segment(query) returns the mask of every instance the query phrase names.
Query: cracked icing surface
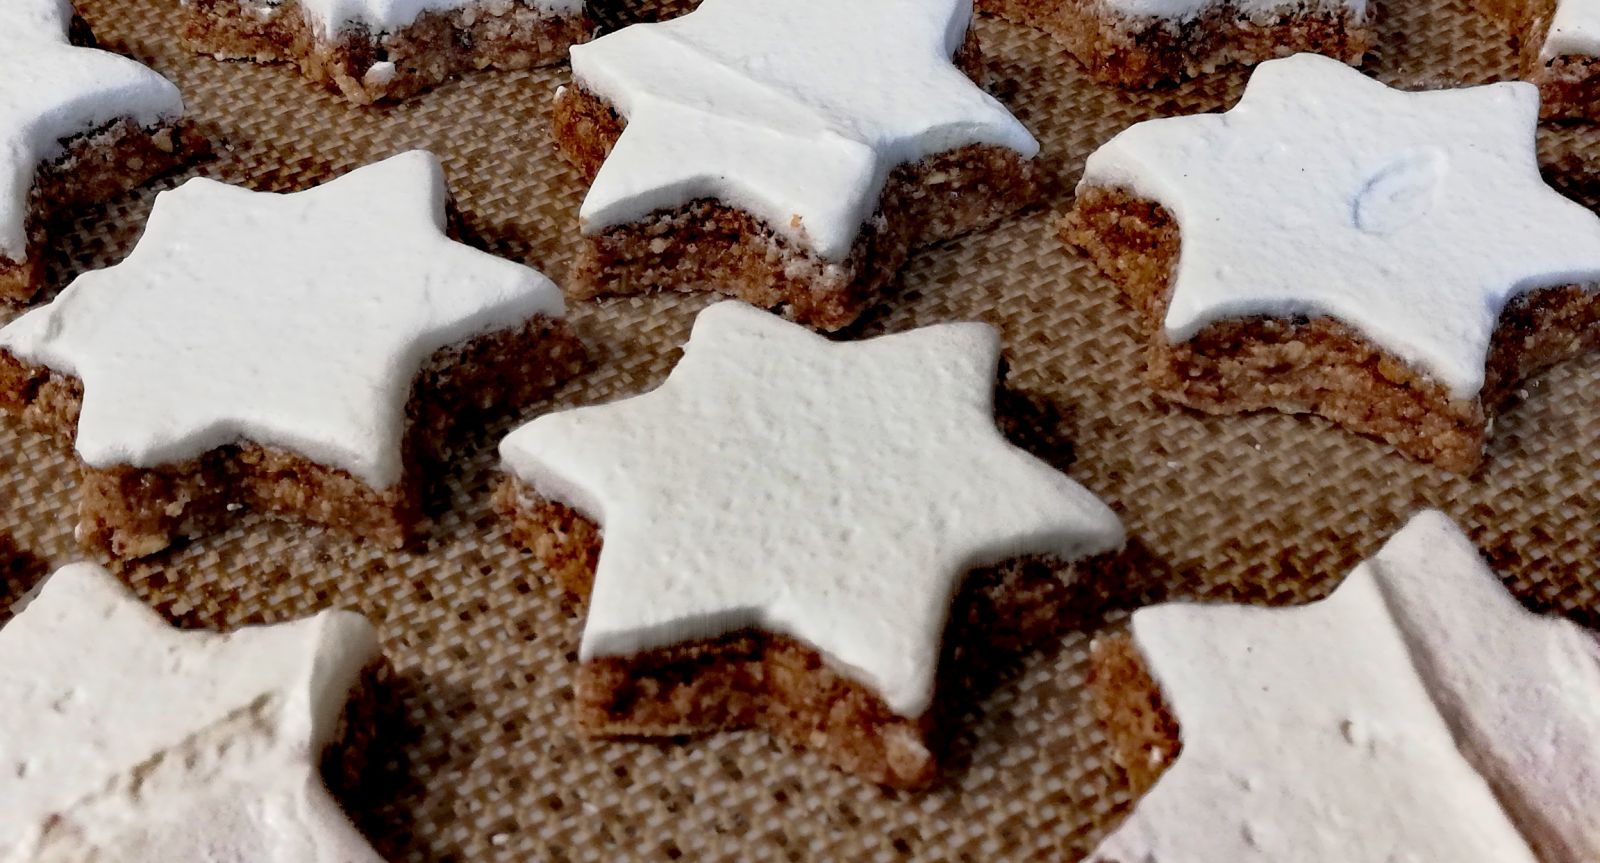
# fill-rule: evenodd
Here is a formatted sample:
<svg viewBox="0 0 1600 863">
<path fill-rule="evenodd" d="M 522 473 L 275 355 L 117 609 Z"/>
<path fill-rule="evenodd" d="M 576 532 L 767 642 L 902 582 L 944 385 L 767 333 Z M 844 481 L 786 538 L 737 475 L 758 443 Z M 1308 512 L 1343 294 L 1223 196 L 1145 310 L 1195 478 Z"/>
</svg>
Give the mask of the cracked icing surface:
<svg viewBox="0 0 1600 863">
<path fill-rule="evenodd" d="M 1328 599 L 1288 609 L 1167 604 L 1134 613 L 1133 638 L 1180 727 L 1184 748 L 1171 768 L 1091 859 L 1130 863 L 1201 862 L 1267 858 L 1330 863 L 1386 863 L 1402 860 L 1490 863 L 1588 861 L 1600 858 L 1600 641 L 1569 622 L 1532 615 L 1508 594 L 1459 529 L 1441 512 L 1420 513 L 1374 557 L 1357 567 Z"/>
<path fill-rule="evenodd" d="M 929 707 L 943 631 L 955 591 L 968 570 L 1035 553 L 1071 561 L 1121 547 L 1123 527 L 1108 507 L 1072 480 L 1006 441 L 994 422 L 994 388 L 1000 356 L 999 333 L 983 323 L 944 324 L 854 343 L 836 343 L 743 303 L 723 302 L 700 313 L 682 359 L 659 390 L 610 404 L 545 415 L 510 434 L 500 448 L 508 470 L 543 497 L 572 507 L 605 529 L 580 650 L 580 659 L 632 654 L 753 626 L 799 639 L 825 654 L 847 676 L 873 688 L 896 714 L 916 718 Z"/>
<path fill-rule="evenodd" d="M 37 165 L 63 155 L 62 141 L 128 117 L 144 127 L 180 117 L 185 107 L 178 89 L 160 74 L 130 59 L 103 51 L 72 46 L 67 36 L 74 9 L 67 0 L 5 0 L 0 3 L 0 256 L 16 261 L 25 259 L 29 200 Z"/>
<path fill-rule="evenodd" d="M 1600 218 L 1546 186 L 1536 162 L 1537 89 L 1522 82 L 1416 93 L 1393 90 L 1332 59 L 1306 54 L 1257 66 L 1240 103 L 1228 112 L 1143 121 L 1120 134 L 1090 156 L 1081 186 L 1119 187 L 1162 204 L 1181 226 L 1182 246 L 1164 326 L 1168 339 L 1181 343 L 1218 320 L 1259 315 L 1282 317 L 1326 315 L 1350 325 L 1372 342 L 1444 384 L 1454 398 L 1473 398 L 1482 388 L 1488 350 L 1502 310 L 1511 296 L 1540 288 L 1600 282 Z"/>
<path fill-rule="evenodd" d="M 400 480 L 406 405 L 419 369 L 436 350 L 479 335 L 520 325 L 535 315 L 564 316 L 564 300 L 555 285 L 532 269 L 452 241 L 445 234 L 447 189 L 438 160 L 426 151 L 413 151 L 361 168 L 312 190 L 269 195 L 198 178 L 159 196 L 137 247 L 121 264 L 80 276 L 50 304 L 31 311 L 0 331 L 0 346 L 22 360 L 82 379 L 84 393 L 75 446 L 84 462 L 101 468 L 124 464 L 144 468 L 182 462 L 241 439 L 288 450 L 344 471 L 380 490 Z"/>
<path fill-rule="evenodd" d="M 344 699 L 378 649 L 374 629 L 359 615 L 334 611 L 290 623 L 223 634 L 177 631 L 137 601 L 113 575 L 93 564 L 76 564 L 59 569 L 0 632 L 0 862 L 84 861 L 228 863 L 379 863 L 379 859 L 340 811 L 318 777 L 318 760 L 335 731 Z"/>
<path fill-rule="evenodd" d="M 613 106 L 629 122 L 595 178 L 579 213 L 586 234 L 708 197 L 750 212 L 778 233 L 832 261 L 843 260 L 876 205 L 890 171 L 899 165 L 972 144 L 1002 146 L 1030 158 L 1039 151 L 1036 140 L 1007 110 L 951 64 L 972 18 L 971 0 L 707 0 L 690 14 L 663 23 L 635 25 L 571 49 L 574 81 Z"/>
</svg>

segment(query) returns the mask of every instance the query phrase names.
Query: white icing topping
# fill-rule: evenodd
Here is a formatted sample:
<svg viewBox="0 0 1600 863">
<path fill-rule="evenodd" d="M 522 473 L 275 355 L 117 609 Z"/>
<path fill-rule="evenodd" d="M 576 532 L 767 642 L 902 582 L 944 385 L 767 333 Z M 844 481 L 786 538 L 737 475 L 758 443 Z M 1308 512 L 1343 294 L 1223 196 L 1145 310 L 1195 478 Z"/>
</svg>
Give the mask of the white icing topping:
<svg viewBox="0 0 1600 863">
<path fill-rule="evenodd" d="M 377 637 L 365 618 L 336 610 L 291 623 L 221 634 L 176 631 L 131 595 L 108 571 L 91 564 L 74 564 L 57 571 L 0 634 L 0 862 L 19 863 L 114 860 L 124 863 L 240 863 L 379 863 L 379 859 L 342 813 L 319 779 L 319 757 L 334 735 L 344 699 L 377 651 Z"/>
<path fill-rule="evenodd" d="M 1245 859 L 1295 860 L 1299 863 L 1390 863 L 1400 861 L 1504 862 L 1600 859 L 1600 641 L 1567 621 L 1537 617 L 1518 606 L 1453 522 L 1438 512 L 1423 512 L 1371 559 L 1357 567 L 1327 600 L 1292 609 L 1171 604 L 1139 610 L 1132 621 L 1135 639 L 1179 724 L 1184 747 L 1176 762 L 1091 859 L 1131 863 L 1222 863 Z"/>
<path fill-rule="evenodd" d="M 518 6 L 531 8 L 544 13 L 563 14 L 578 14 L 584 10 L 585 0 L 298 0 L 307 21 L 314 23 L 323 37 L 331 37 L 341 30 L 352 27 L 363 27 L 378 33 L 395 31 L 410 25 L 426 12 L 450 12 L 471 7 L 480 7 L 493 14 L 502 14 Z"/>
<path fill-rule="evenodd" d="M 1565 55 L 1595 56 L 1600 55 L 1600 0 L 1558 0 L 1546 39 L 1541 50 L 1541 59 L 1548 60 Z"/>
<path fill-rule="evenodd" d="M 706 0 L 692 13 L 664 23 L 636 25 L 571 49 L 574 81 L 613 105 L 627 120 L 626 129 L 597 175 L 579 214 L 588 234 L 707 196 L 752 213 L 778 233 L 831 260 L 843 260 L 876 206 L 890 169 L 969 144 L 995 145 L 1034 157 L 1039 145 L 1014 117 L 950 63 L 971 22 L 972 0 Z"/>
<path fill-rule="evenodd" d="M 1124 539 L 1119 521 L 1103 503 L 1070 479 L 1005 441 L 993 419 L 993 390 L 1000 354 L 999 334 L 983 323 L 947 324 L 855 343 L 836 343 L 742 303 L 723 302 L 700 313 L 682 359 L 659 390 L 630 399 L 541 417 L 508 436 L 500 447 L 508 470 L 545 497 L 563 502 L 603 525 L 605 533 L 580 653 L 582 659 L 633 653 L 753 626 L 806 641 L 905 716 L 919 716 L 929 706 L 943 629 L 958 582 L 969 570 L 1021 555 L 1050 554 L 1069 560 L 1118 548 Z"/>
<path fill-rule="evenodd" d="M 1486 357 L 1500 313 L 1511 296 L 1538 288 L 1600 281 L 1600 218 L 1546 186 L 1540 175 L 1534 148 L 1539 99 L 1535 87 L 1521 82 L 1419 93 L 1394 91 L 1329 58 L 1304 54 L 1258 66 L 1240 103 L 1227 113 L 1158 119 L 1134 125 L 1090 155 L 1082 186 L 1117 186 L 1162 203 L 1181 227 L 1182 247 L 1164 330 L 1172 341 L 1184 341 L 1215 320 L 1250 316 L 1330 315 L 1354 327 L 1372 342 L 1438 380 L 1457 398 L 1474 398 L 1483 386 Z"/>
<path fill-rule="evenodd" d="M 449 240 L 445 234 L 447 189 L 439 162 L 428 152 L 414 151 L 359 169 L 320 187 L 292 194 L 266 194 L 198 178 L 159 196 L 139 245 L 122 264 L 80 276 L 57 299 L 0 330 L 0 346 L 22 359 L 83 379 L 84 396 L 76 443 L 79 456 L 90 465 L 150 467 L 180 462 L 241 439 L 292 450 L 325 465 L 344 469 L 375 488 L 388 488 L 401 478 L 405 409 L 417 372 L 434 351 L 480 334 L 516 326 L 535 315 L 562 316 L 565 304 L 558 288 L 534 270 Z"/>
<path fill-rule="evenodd" d="M 64 155 L 63 141 L 128 117 L 146 127 L 181 116 L 185 107 L 176 87 L 160 75 L 135 61 L 103 51 L 72 46 L 67 37 L 74 10 L 68 0 L 0 0 L 0 256 L 15 261 L 25 260 L 28 199 L 38 164 Z"/>
<path fill-rule="evenodd" d="M 1371 9 L 1367 0 L 1103 0 L 1107 8 L 1115 14 L 1130 18 L 1162 18 L 1188 22 L 1225 4 L 1230 14 L 1265 23 L 1274 23 L 1284 15 L 1312 14 L 1347 9 L 1356 21 L 1366 17 Z"/>
</svg>

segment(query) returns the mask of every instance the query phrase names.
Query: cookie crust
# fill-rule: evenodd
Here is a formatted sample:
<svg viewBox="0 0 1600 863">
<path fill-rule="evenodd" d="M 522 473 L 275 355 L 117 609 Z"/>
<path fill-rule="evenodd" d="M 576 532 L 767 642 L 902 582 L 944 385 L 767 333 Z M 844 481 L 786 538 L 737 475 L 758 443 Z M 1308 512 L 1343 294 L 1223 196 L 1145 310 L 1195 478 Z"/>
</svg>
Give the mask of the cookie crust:
<svg viewBox="0 0 1600 863">
<path fill-rule="evenodd" d="M 663 737 L 759 727 L 794 745 L 809 749 L 841 769 L 885 786 L 912 789 L 925 787 L 937 780 L 939 753 L 965 703 L 962 695 L 978 687 L 986 669 L 1066 628 L 1098 601 L 1096 589 L 1124 572 L 1123 555 L 1113 553 L 1070 563 L 1037 555 L 970 572 L 954 603 L 947 628 L 934 706 L 915 720 L 894 714 L 872 690 L 836 672 L 818 651 L 793 638 L 748 630 L 623 657 L 608 657 L 579 663 L 574 681 L 576 725 L 587 735 L 606 737 Z M 571 598 L 585 603 L 591 590 L 602 543 L 601 527 L 568 507 L 543 498 L 522 482 L 508 477 L 496 492 L 495 508 L 507 521 L 512 542 L 530 551 Z"/>
<path fill-rule="evenodd" d="M 482 69 L 517 70 L 563 62 L 571 45 L 588 39 L 594 26 L 585 14 L 548 13 L 520 0 L 480 0 L 455 11 L 426 11 L 411 24 L 392 32 L 374 32 L 366 27 L 346 26 L 331 39 L 323 36 L 302 14 L 298 0 L 276 3 L 263 0 L 186 0 L 183 39 L 188 48 L 220 59 L 296 63 L 304 76 L 337 92 L 355 104 L 402 100 L 442 83 L 455 74 Z"/>
<path fill-rule="evenodd" d="M 1192 339 L 1176 344 L 1166 338 L 1163 327 L 1180 246 L 1179 226 L 1165 207 L 1119 187 L 1081 188 L 1073 209 L 1060 225 L 1061 240 L 1084 251 L 1115 282 L 1142 317 L 1148 348 L 1147 381 L 1158 394 L 1180 404 L 1217 415 L 1263 409 L 1317 414 L 1351 430 L 1386 441 L 1408 457 L 1463 474 L 1473 473 L 1483 460 L 1494 416 L 1516 399 L 1518 382 L 1546 367 L 1600 347 L 1600 292 L 1573 284 L 1530 292 L 1512 299 L 1501 314 L 1487 361 L 1485 385 L 1475 399 L 1457 399 L 1441 384 L 1366 340 L 1351 327 L 1327 317 L 1286 320 L 1257 317 L 1220 321 L 1204 328 Z"/>
<path fill-rule="evenodd" d="M 1041 29 L 1063 45 L 1094 79 L 1126 87 L 1148 87 L 1200 76 L 1230 65 L 1249 65 L 1302 52 L 1318 53 L 1358 66 L 1378 37 L 1373 14 L 1357 17 L 1347 9 L 1286 10 L 1281 14 L 1253 16 L 1228 3 L 1217 4 L 1189 22 L 1158 16 L 1127 16 L 1093 0 L 976 0 L 977 10 Z"/>
<path fill-rule="evenodd" d="M 1600 56 L 1568 54 L 1547 58 L 1542 55 L 1556 5 L 1556 0 L 1491 0 L 1488 7 L 1492 14 L 1512 28 L 1518 51 L 1522 78 L 1539 86 L 1541 96 L 1541 117 L 1548 119 L 1583 119 L 1600 122 Z"/>
<path fill-rule="evenodd" d="M 343 470 L 323 465 L 290 451 L 246 441 L 212 450 L 196 459 L 154 468 L 123 466 L 99 468 L 80 463 L 80 499 L 77 538 L 85 548 L 102 556 L 133 559 L 157 553 L 177 540 L 221 530 L 245 509 L 292 515 L 348 532 L 388 547 L 399 548 L 416 539 L 426 522 L 425 501 L 431 479 L 447 459 L 456 429 L 478 417 L 517 409 L 544 397 L 579 371 L 585 353 L 567 322 L 536 315 L 522 326 L 481 335 L 434 352 L 415 380 L 407 406 L 408 423 L 403 441 L 405 469 L 402 479 L 389 489 L 375 489 Z M 0 349 L 0 410 L 71 443 L 84 396 L 81 379 L 26 362 Z"/>
<path fill-rule="evenodd" d="M 1039 198 L 1042 175 L 1035 161 L 1003 147 L 972 145 L 941 153 L 892 170 L 879 203 L 844 261 L 830 261 L 784 238 L 753 215 L 711 199 L 702 199 L 585 237 L 566 287 L 573 299 L 638 294 L 660 289 L 684 291 L 717 290 L 817 329 L 832 331 L 848 326 L 885 294 L 912 249 L 990 226 Z M 554 134 L 559 148 L 587 180 L 591 182 L 625 128 L 625 121 L 606 100 L 578 86 L 569 86 L 556 99 L 553 118 Z M 971 77 L 978 79 L 983 62 L 976 38 L 970 31 L 954 62 Z"/>
</svg>

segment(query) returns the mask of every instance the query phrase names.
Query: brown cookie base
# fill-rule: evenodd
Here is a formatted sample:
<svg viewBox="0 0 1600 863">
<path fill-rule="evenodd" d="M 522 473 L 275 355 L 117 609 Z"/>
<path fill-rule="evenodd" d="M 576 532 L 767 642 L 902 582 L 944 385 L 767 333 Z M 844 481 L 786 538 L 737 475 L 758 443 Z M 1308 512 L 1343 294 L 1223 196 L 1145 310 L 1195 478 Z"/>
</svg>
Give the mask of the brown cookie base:
<svg viewBox="0 0 1600 863">
<path fill-rule="evenodd" d="M 420 372 L 407 405 L 408 425 L 403 445 L 405 469 L 401 481 L 388 489 L 375 489 L 345 471 L 319 464 L 288 450 L 247 442 L 218 448 L 187 462 L 153 468 L 80 466 L 79 541 L 90 551 L 120 559 L 152 555 L 181 538 L 192 538 L 220 530 L 244 510 L 290 514 L 399 549 L 415 538 L 425 523 L 424 500 L 429 480 L 448 455 L 452 431 L 464 420 L 515 409 L 534 402 L 577 373 L 583 361 L 583 347 L 566 322 L 538 316 L 518 328 L 489 333 L 437 351 Z M 82 381 L 0 352 L 0 411 L 20 417 L 26 424 L 70 440 L 75 431 L 83 397 Z"/>
<path fill-rule="evenodd" d="M 30 192 L 26 224 L 27 241 L 23 261 L 12 260 L 0 254 L 0 302 L 20 303 L 30 301 L 44 288 L 44 266 L 51 225 L 71 208 L 107 200 L 175 169 L 208 150 L 207 142 L 189 123 L 179 120 L 147 128 L 125 118 L 66 141 L 66 153 L 37 167 Z"/>
<path fill-rule="evenodd" d="M 1134 798 L 1144 795 L 1176 759 L 1182 750 L 1180 730 L 1130 633 L 1123 631 L 1094 640 L 1092 645 L 1089 684 L 1094 709 L 1106 735 L 1114 761 L 1127 777 Z"/>
<path fill-rule="evenodd" d="M 224 59 L 295 63 L 308 78 L 338 92 L 353 103 L 364 104 L 405 99 L 463 72 L 485 69 L 516 70 L 563 62 L 571 45 L 588 39 L 594 27 L 585 14 L 561 14 L 542 11 L 524 0 L 482 0 L 453 11 L 423 13 L 414 23 L 396 31 L 375 33 L 363 27 L 346 27 L 330 40 L 306 20 L 297 0 L 278 3 L 267 0 L 186 0 L 183 39 L 190 49 Z M 377 63 L 393 63 L 392 75 L 372 70 Z"/>
<path fill-rule="evenodd" d="M 1200 76 L 1229 65 L 1249 65 L 1302 52 L 1314 52 L 1358 65 L 1378 37 L 1372 14 L 1358 19 L 1346 9 L 1298 9 L 1280 14 L 1251 17 L 1229 3 L 1220 3 L 1188 23 L 1160 16 L 1125 16 L 1091 0 L 976 0 L 977 9 L 1045 31 L 1064 46 L 1093 78 L 1126 87 L 1146 87 Z"/>
<path fill-rule="evenodd" d="M 960 695 L 979 687 L 986 669 L 1078 621 L 1104 585 L 1123 572 L 1122 556 L 1106 555 L 1072 563 L 1041 557 L 1021 558 L 970 573 L 951 611 L 934 708 L 915 720 L 894 714 L 872 690 L 836 672 L 817 651 L 796 639 L 749 630 L 633 655 L 581 662 L 574 683 L 576 723 L 585 733 L 598 736 L 674 736 L 759 727 L 792 744 L 812 750 L 841 769 L 882 785 L 903 788 L 921 788 L 936 780 L 944 733 L 966 702 Z M 532 552 L 563 589 L 582 603 L 591 591 L 602 540 L 600 526 L 565 506 L 542 498 L 515 479 L 508 479 L 496 493 L 496 508 L 509 522 L 512 541 Z"/>
<path fill-rule="evenodd" d="M 1583 119 L 1600 121 L 1600 56 L 1562 55 L 1546 59 L 1542 55 L 1555 7 L 1555 0 L 1489 0 L 1488 10 L 1513 28 L 1519 51 L 1523 79 L 1538 85 L 1541 93 L 1541 116 L 1548 119 Z"/>
<path fill-rule="evenodd" d="M 1367 341 L 1350 327 L 1327 317 L 1291 320 L 1251 318 L 1215 322 L 1184 343 L 1170 343 L 1162 330 L 1180 244 L 1178 225 L 1163 207 L 1118 188 L 1083 187 L 1061 229 L 1062 241 L 1080 248 L 1117 283 L 1142 316 L 1148 341 L 1147 381 L 1162 397 L 1203 411 L 1220 414 L 1267 409 L 1320 415 L 1353 431 L 1383 439 L 1409 457 L 1468 474 L 1481 465 L 1493 416 L 1514 399 L 1517 382 L 1545 367 L 1600 347 L 1600 292 L 1574 285 L 1529 292 L 1506 304 L 1488 354 L 1485 385 L 1476 399 L 1456 399 L 1439 383 Z"/>
<path fill-rule="evenodd" d="M 1041 173 L 1034 161 L 1001 147 L 969 145 L 896 168 L 889 178 L 876 211 L 843 261 L 831 261 L 793 243 L 751 214 L 707 198 L 586 236 L 567 284 L 568 295 L 576 299 L 645 293 L 654 290 L 721 291 L 823 331 L 847 327 L 880 298 L 899 271 L 911 249 L 990 226 L 1039 198 Z M 626 122 L 603 98 L 571 85 L 556 100 L 553 120 L 555 139 L 566 157 L 591 181 L 622 132 Z M 969 35 L 955 61 L 971 75 L 982 66 L 976 39 Z"/>
</svg>

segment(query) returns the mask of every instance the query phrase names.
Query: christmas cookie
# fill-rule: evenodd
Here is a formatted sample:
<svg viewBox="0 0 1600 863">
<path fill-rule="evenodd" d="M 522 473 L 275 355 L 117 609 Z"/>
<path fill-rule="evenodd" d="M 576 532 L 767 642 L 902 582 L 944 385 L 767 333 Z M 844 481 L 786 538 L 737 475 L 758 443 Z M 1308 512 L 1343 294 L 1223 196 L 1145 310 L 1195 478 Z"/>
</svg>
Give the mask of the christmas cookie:
<svg viewBox="0 0 1600 863">
<path fill-rule="evenodd" d="M 1534 616 L 1508 594 L 1459 529 L 1441 513 L 1425 511 L 1323 601 L 1293 609 L 1172 603 L 1135 612 L 1130 635 L 1113 636 L 1095 644 L 1094 690 L 1112 742 L 1145 797 L 1089 859 L 1101 863 L 1182 860 L 1191 863 L 1229 863 L 1249 859 L 1334 863 L 1388 863 L 1405 860 L 1463 863 L 1576 863 L 1600 859 L 1600 640 L 1570 622 Z"/>
<path fill-rule="evenodd" d="M 172 169 L 204 147 L 204 142 L 184 121 L 184 103 L 176 87 L 153 70 L 124 57 L 86 46 L 92 39 L 67 0 L 5 0 L 0 3 L 0 301 L 29 301 L 42 287 L 42 269 L 50 219 L 74 205 L 102 201 Z"/>
<path fill-rule="evenodd" d="M 450 428 L 479 413 L 525 406 L 574 373 L 582 350 L 564 320 L 560 290 L 534 271 L 449 240 L 445 234 L 447 193 L 442 170 L 433 155 L 417 150 L 352 172 L 319 188 L 287 195 L 258 193 L 199 178 L 159 197 L 139 245 L 122 264 L 78 277 L 58 298 L 0 330 L 0 408 L 45 429 L 74 437 L 81 468 L 79 538 L 92 549 L 124 557 L 151 554 L 173 541 L 217 529 L 243 508 L 291 513 L 399 547 L 421 527 L 424 481 L 441 466 Z"/>
<path fill-rule="evenodd" d="M 1366 0 L 976 0 L 979 10 L 1042 29 L 1065 46 L 1094 78 L 1127 87 L 1149 86 L 1199 76 L 1229 65 L 1249 65 L 1299 52 L 1316 52 L 1358 65 L 1377 38 L 1374 5 Z"/>
<path fill-rule="evenodd" d="M 592 183 L 579 213 L 585 241 L 567 291 L 577 299 L 654 290 L 720 290 L 817 328 L 833 330 L 851 323 L 883 293 L 913 247 L 989 225 L 1036 198 L 1038 144 L 1024 127 L 962 71 L 975 72 L 980 63 L 967 0 L 708 0 L 692 13 L 664 23 L 634 25 L 572 50 L 573 84 L 557 96 L 554 123 L 557 142 Z"/>
<path fill-rule="evenodd" d="M 345 702 L 379 654 L 374 629 L 353 612 L 327 611 L 306 620 L 223 633 L 176 631 L 129 593 L 113 575 L 93 564 L 73 564 L 53 574 L 0 631 L 0 859 L 8 861 L 88 861 L 234 863 L 238 861 L 380 863 L 380 859 L 341 811 L 318 775 L 324 752 L 338 739 Z M 356 741 L 365 732 L 346 729 Z"/>
<path fill-rule="evenodd" d="M 999 335 L 983 324 L 945 324 L 856 343 L 836 343 L 743 303 L 724 302 L 701 312 L 680 362 L 659 390 L 611 404 L 551 414 L 512 432 L 500 448 L 510 477 L 497 500 L 519 542 L 532 549 L 564 588 L 588 602 L 575 687 L 578 725 L 589 734 L 665 736 L 750 726 L 766 729 L 870 780 L 896 786 L 920 786 L 934 778 L 939 689 L 948 681 L 940 657 L 967 658 L 1055 633 L 1074 589 L 1112 573 L 1124 535 L 1116 515 L 1080 485 L 1005 440 L 994 419 L 994 388 L 1000 361 Z"/>
<path fill-rule="evenodd" d="M 1151 120 L 1124 131 L 1090 156 L 1063 234 L 1117 281 L 1148 325 L 1150 384 L 1167 399 L 1213 413 L 1266 409 L 1315 413 L 1452 471 L 1470 472 L 1481 462 L 1494 415 L 1513 396 L 1522 377 L 1600 344 L 1600 218 L 1549 188 L 1541 178 L 1534 151 L 1539 95 L 1525 82 L 1417 93 L 1394 91 L 1331 59 L 1302 55 L 1258 66 L 1240 103 L 1227 113 Z"/>
<path fill-rule="evenodd" d="M 522 69 L 559 62 L 572 44 L 587 38 L 592 28 L 581 0 L 185 0 L 184 40 L 191 48 L 217 58 L 296 63 L 307 78 L 325 84 L 357 104 L 406 98 L 434 86 L 459 73 L 479 69 Z"/>
<path fill-rule="evenodd" d="M 1539 85 L 1543 99 L 1543 116 L 1554 118 L 1581 118 L 1600 121 L 1600 3 L 1595 0 L 1496 0 L 1490 5 L 1519 31 L 1524 78 Z"/>
</svg>

